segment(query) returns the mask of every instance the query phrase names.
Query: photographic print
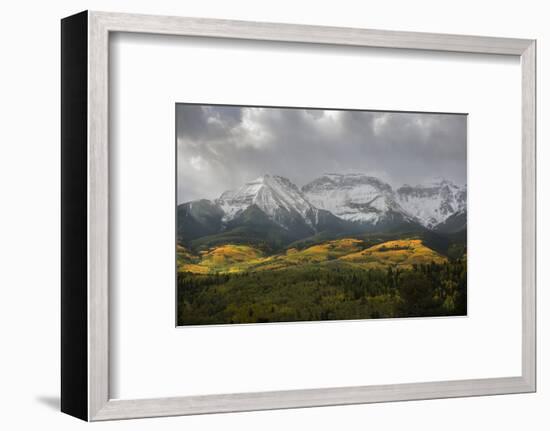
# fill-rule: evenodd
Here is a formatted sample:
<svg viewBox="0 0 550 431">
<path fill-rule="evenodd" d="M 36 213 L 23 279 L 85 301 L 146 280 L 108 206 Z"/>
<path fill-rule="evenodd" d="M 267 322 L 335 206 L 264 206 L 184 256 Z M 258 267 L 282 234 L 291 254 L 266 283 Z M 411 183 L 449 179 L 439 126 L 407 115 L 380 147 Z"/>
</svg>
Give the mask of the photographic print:
<svg viewBox="0 0 550 431">
<path fill-rule="evenodd" d="M 176 231 L 177 301 L 177 325 L 232 324 L 467 315 L 467 114 L 210 105 L 180 103 L 176 105 L 177 187 Z"/>
</svg>

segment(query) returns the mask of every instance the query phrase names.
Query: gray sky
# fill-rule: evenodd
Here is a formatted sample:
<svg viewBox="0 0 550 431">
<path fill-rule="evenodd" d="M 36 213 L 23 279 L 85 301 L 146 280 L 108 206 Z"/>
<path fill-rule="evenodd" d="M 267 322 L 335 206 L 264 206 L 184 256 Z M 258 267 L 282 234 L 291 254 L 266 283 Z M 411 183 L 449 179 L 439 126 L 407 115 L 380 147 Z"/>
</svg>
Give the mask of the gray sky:
<svg viewBox="0 0 550 431">
<path fill-rule="evenodd" d="M 176 128 L 178 156 L 178 203 L 202 198 L 215 199 L 224 191 L 235 188 L 265 173 L 284 176 L 300 187 L 325 173 L 364 173 L 376 176 L 396 187 L 406 183 L 414 185 L 442 177 L 461 185 L 466 183 L 466 115 L 360 111 L 259 108 L 176 104 Z"/>
</svg>

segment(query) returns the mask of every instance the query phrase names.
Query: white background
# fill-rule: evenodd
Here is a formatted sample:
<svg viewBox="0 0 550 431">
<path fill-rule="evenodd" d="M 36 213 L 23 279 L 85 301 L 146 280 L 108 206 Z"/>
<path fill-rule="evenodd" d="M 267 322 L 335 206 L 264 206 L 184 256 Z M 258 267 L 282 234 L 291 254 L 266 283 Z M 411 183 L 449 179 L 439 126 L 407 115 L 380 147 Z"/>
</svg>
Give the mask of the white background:
<svg viewBox="0 0 550 431">
<path fill-rule="evenodd" d="M 550 177 L 542 168 L 550 162 L 550 155 L 545 145 L 548 133 L 544 122 L 545 102 L 550 96 L 544 80 L 545 58 L 550 52 L 545 45 L 550 38 L 544 2 L 526 1 L 513 3 L 465 1 L 453 3 L 433 1 L 339 2 L 278 1 L 274 2 L 232 1 L 171 2 L 159 0 L 154 3 L 139 1 L 64 1 L 53 4 L 21 1 L 2 11 L 1 40 L 3 57 L 0 84 L 3 120 L 0 129 L 0 170 L 2 190 L 2 265 L 0 273 L 2 293 L 0 316 L 2 327 L 2 350 L 0 371 L 2 412 L 0 420 L 7 429 L 26 429 L 40 426 L 55 429 L 75 429 L 85 424 L 58 413 L 59 357 L 59 18 L 86 8 L 93 9 L 347 26 L 537 38 L 539 42 L 539 150 L 538 154 L 539 174 L 539 271 L 538 275 L 539 343 L 539 390 L 537 394 L 340 407 L 120 422 L 90 425 L 107 429 L 304 429 L 331 429 L 344 426 L 348 429 L 363 429 L 369 426 L 379 429 L 510 429 L 547 429 L 550 421 L 547 406 L 550 401 L 549 379 L 545 369 L 548 320 L 543 311 L 550 308 L 549 298 L 544 289 L 550 275 L 545 261 L 549 258 L 546 242 L 550 239 L 544 219 L 549 217 L 547 193 Z"/>
<path fill-rule="evenodd" d="M 519 60 L 508 57 L 370 49 L 344 49 L 255 42 L 215 41 L 139 35 L 117 35 L 112 41 L 112 125 L 112 221 L 112 290 L 115 299 L 111 305 L 112 397 L 123 399 L 414 382 L 521 375 L 521 167 L 520 128 L 521 82 Z M 468 317 L 197 327 L 174 328 L 174 194 L 175 162 L 174 121 L 175 101 L 188 102 L 388 109 L 435 112 L 468 112 L 468 201 L 469 214 Z M 496 217 L 493 210 L 504 203 L 507 208 Z M 487 181 L 487 165 L 498 182 Z M 501 266 L 507 271 L 490 270 Z"/>
</svg>

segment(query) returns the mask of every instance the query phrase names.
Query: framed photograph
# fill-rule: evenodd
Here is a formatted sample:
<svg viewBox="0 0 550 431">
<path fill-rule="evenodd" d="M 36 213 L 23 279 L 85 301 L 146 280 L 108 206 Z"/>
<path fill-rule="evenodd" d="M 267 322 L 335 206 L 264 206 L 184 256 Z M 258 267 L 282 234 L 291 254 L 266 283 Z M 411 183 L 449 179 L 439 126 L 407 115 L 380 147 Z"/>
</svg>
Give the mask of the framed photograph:
<svg viewBox="0 0 550 431">
<path fill-rule="evenodd" d="M 467 270 L 466 115 L 460 114 L 178 104 L 176 108 L 177 171 L 177 325 L 193 325 L 284 322 L 467 315 Z"/>
<path fill-rule="evenodd" d="M 535 70 L 536 44 L 533 40 L 90 12 L 82 12 L 61 21 L 62 37 L 62 412 L 88 421 L 534 392 L 536 388 L 535 243 Z"/>
</svg>

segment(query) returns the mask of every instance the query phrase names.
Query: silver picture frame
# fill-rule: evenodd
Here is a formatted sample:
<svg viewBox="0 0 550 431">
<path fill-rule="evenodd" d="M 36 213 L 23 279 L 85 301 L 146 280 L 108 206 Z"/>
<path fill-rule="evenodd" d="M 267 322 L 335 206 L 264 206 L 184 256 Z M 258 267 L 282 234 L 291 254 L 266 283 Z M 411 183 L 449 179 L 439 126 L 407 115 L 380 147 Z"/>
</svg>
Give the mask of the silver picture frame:
<svg viewBox="0 0 550 431">
<path fill-rule="evenodd" d="M 88 11 L 62 19 L 62 64 L 62 279 L 61 294 L 62 352 L 61 411 L 88 421 L 295 408 L 426 399 L 536 392 L 536 384 L 536 51 L 536 40 L 346 28 L 97 12 Z M 233 394 L 219 394 L 148 399 L 111 399 L 109 388 L 109 39 L 114 32 L 125 32 L 312 44 L 506 55 L 518 57 L 521 63 L 522 191 L 522 374 L 508 377 L 366 386 L 341 387 Z"/>
</svg>

